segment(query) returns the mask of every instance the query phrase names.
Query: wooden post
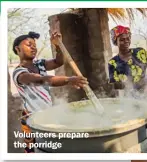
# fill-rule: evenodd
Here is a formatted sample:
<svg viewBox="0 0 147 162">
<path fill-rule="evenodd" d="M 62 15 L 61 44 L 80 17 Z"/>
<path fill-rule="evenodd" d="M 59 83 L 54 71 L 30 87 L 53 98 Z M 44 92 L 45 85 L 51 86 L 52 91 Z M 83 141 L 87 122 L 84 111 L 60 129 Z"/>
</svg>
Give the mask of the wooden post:
<svg viewBox="0 0 147 162">
<path fill-rule="evenodd" d="M 62 39 L 65 46 L 71 55 L 71 56 L 77 65 L 83 75 L 88 78 L 88 80 L 92 89 L 99 98 L 106 97 L 114 97 L 115 94 L 112 86 L 108 84 L 108 61 L 112 57 L 112 53 L 110 41 L 108 22 L 108 15 L 106 9 L 97 9 L 93 8 L 91 9 L 81 9 L 75 14 L 69 13 L 65 13 L 51 16 L 49 19 L 50 32 L 55 30 L 61 33 L 63 38 Z M 77 90 L 70 87 L 67 91 L 68 95 L 68 101 L 77 101 L 83 99 L 81 98 L 86 98 L 85 94 L 84 94 L 83 90 Z M 64 74 L 69 76 L 74 75 L 72 69 L 66 63 L 63 68 L 61 68 L 56 71 L 56 75 Z M 64 91 L 60 92 L 59 87 L 57 93 L 63 96 Z M 56 52 L 52 49 L 54 57 Z"/>
<path fill-rule="evenodd" d="M 78 15 L 68 13 L 70 14 L 64 14 L 54 15 L 50 17 L 49 18 L 50 33 L 55 30 L 62 34 L 62 40 L 64 44 L 79 68 L 83 75 L 87 77 L 84 65 L 83 58 L 84 53 L 83 52 L 83 46 L 82 31 L 83 27 L 82 26 L 81 21 Z M 57 89 L 58 97 L 63 97 L 65 94 L 66 91 L 68 94 L 68 101 L 77 101 L 83 99 L 81 98 L 86 98 L 86 96 L 83 90 L 77 90 L 73 88 L 69 87 L 68 88 L 66 87 L 67 88 L 62 88 L 62 93 L 60 88 Z M 65 75 L 70 76 L 75 75 L 73 71 L 68 64 L 65 64 L 63 67 L 55 71 L 56 75 Z M 52 51 L 54 56 L 56 55 L 54 48 L 55 47 L 52 47 Z"/>
</svg>

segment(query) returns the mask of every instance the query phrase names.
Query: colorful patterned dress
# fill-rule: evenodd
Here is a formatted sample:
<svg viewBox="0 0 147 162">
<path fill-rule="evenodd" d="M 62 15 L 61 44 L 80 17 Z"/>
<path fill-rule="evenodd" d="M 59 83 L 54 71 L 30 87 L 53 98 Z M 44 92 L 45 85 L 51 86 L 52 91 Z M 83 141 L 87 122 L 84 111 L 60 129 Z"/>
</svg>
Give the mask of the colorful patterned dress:
<svg viewBox="0 0 147 162">
<path fill-rule="evenodd" d="M 114 56 L 112 59 L 111 58 L 108 65 L 109 71 L 109 81 L 110 83 L 121 82 L 126 82 L 128 81 L 132 83 L 134 89 L 140 89 L 141 87 L 141 81 L 145 78 L 147 65 L 147 52 L 142 48 L 133 48 L 129 50 L 131 50 L 132 56 L 127 62 L 123 61 L 119 56 L 119 55 Z"/>
</svg>

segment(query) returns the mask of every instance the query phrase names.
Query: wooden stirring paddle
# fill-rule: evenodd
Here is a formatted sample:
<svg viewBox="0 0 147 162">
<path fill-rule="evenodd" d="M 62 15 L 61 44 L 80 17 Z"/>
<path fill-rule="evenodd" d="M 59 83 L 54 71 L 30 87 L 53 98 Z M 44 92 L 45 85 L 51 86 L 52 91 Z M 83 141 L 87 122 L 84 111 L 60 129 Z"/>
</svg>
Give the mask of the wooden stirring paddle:
<svg viewBox="0 0 147 162">
<path fill-rule="evenodd" d="M 76 75 L 79 76 L 83 76 L 79 69 L 70 55 L 63 43 L 62 40 L 61 41 L 58 37 L 58 42 L 59 42 L 58 44 L 63 54 L 65 59 L 69 64 L 73 70 Z M 104 112 L 104 109 L 97 97 L 95 95 L 91 88 L 90 89 L 89 85 L 87 85 L 83 87 L 84 90 L 88 98 L 92 103 L 98 113 L 101 114 Z"/>
</svg>

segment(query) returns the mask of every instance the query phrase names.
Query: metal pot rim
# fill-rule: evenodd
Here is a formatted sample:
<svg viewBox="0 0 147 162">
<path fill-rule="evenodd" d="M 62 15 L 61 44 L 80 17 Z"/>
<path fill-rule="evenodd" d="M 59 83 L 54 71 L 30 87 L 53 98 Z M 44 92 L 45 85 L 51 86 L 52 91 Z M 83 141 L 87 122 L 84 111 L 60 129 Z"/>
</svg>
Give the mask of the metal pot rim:
<svg viewBox="0 0 147 162">
<path fill-rule="evenodd" d="M 101 129 L 99 128 L 90 128 L 78 129 L 74 129 L 66 128 L 68 129 L 58 128 L 48 128 L 34 124 L 31 121 L 31 117 L 27 119 L 27 123 L 33 131 L 34 130 L 46 132 L 52 132 L 56 133 L 63 132 L 76 132 L 83 133 L 81 132 L 89 133 L 90 137 L 106 136 L 109 135 L 119 134 L 130 131 L 137 129 L 140 127 L 144 126 L 147 122 L 147 118 L 145 119 L 141 118 L 141 119 L 130 120 L 127 122 L 123 124 L 114 125 L 114 126 L 108 128 L 106 127 Z M 99 100 L 104 100 L 109 102 L 112 101 L 116 102 L 119 99 L 117 98 L 104 98 Z M 91 102 L 88 100 L 84 100 L 86 101 L 77 101 L 81 103 L 84 102 Z M 74 104 L 77 102 L 72 102 L 69 104 Z M 130 99 L 126 99 L 124 100 L 128 100 Z"/>
</svg>

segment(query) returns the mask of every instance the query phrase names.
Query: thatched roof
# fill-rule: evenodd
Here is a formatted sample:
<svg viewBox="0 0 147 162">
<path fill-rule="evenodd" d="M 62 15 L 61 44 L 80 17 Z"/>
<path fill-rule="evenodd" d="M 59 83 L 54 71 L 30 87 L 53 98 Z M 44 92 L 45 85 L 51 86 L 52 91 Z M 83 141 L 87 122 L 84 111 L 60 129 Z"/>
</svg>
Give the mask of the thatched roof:
<svg viewBox="0 0 147 162">
<path fill-rule="evenodd" d="M 140 12 L 142 15 L 143 16 L 145 16 L 146 18 L 147 14 L 147 8 L 133 8 L 135 9 L 131 8 L 107 8 L 108 13 L 112 18 L 114 21 L 115 19 L 122 20 L 127 19 L 134 20 L 134 16 L 136 11 Z"/>
</svg>

